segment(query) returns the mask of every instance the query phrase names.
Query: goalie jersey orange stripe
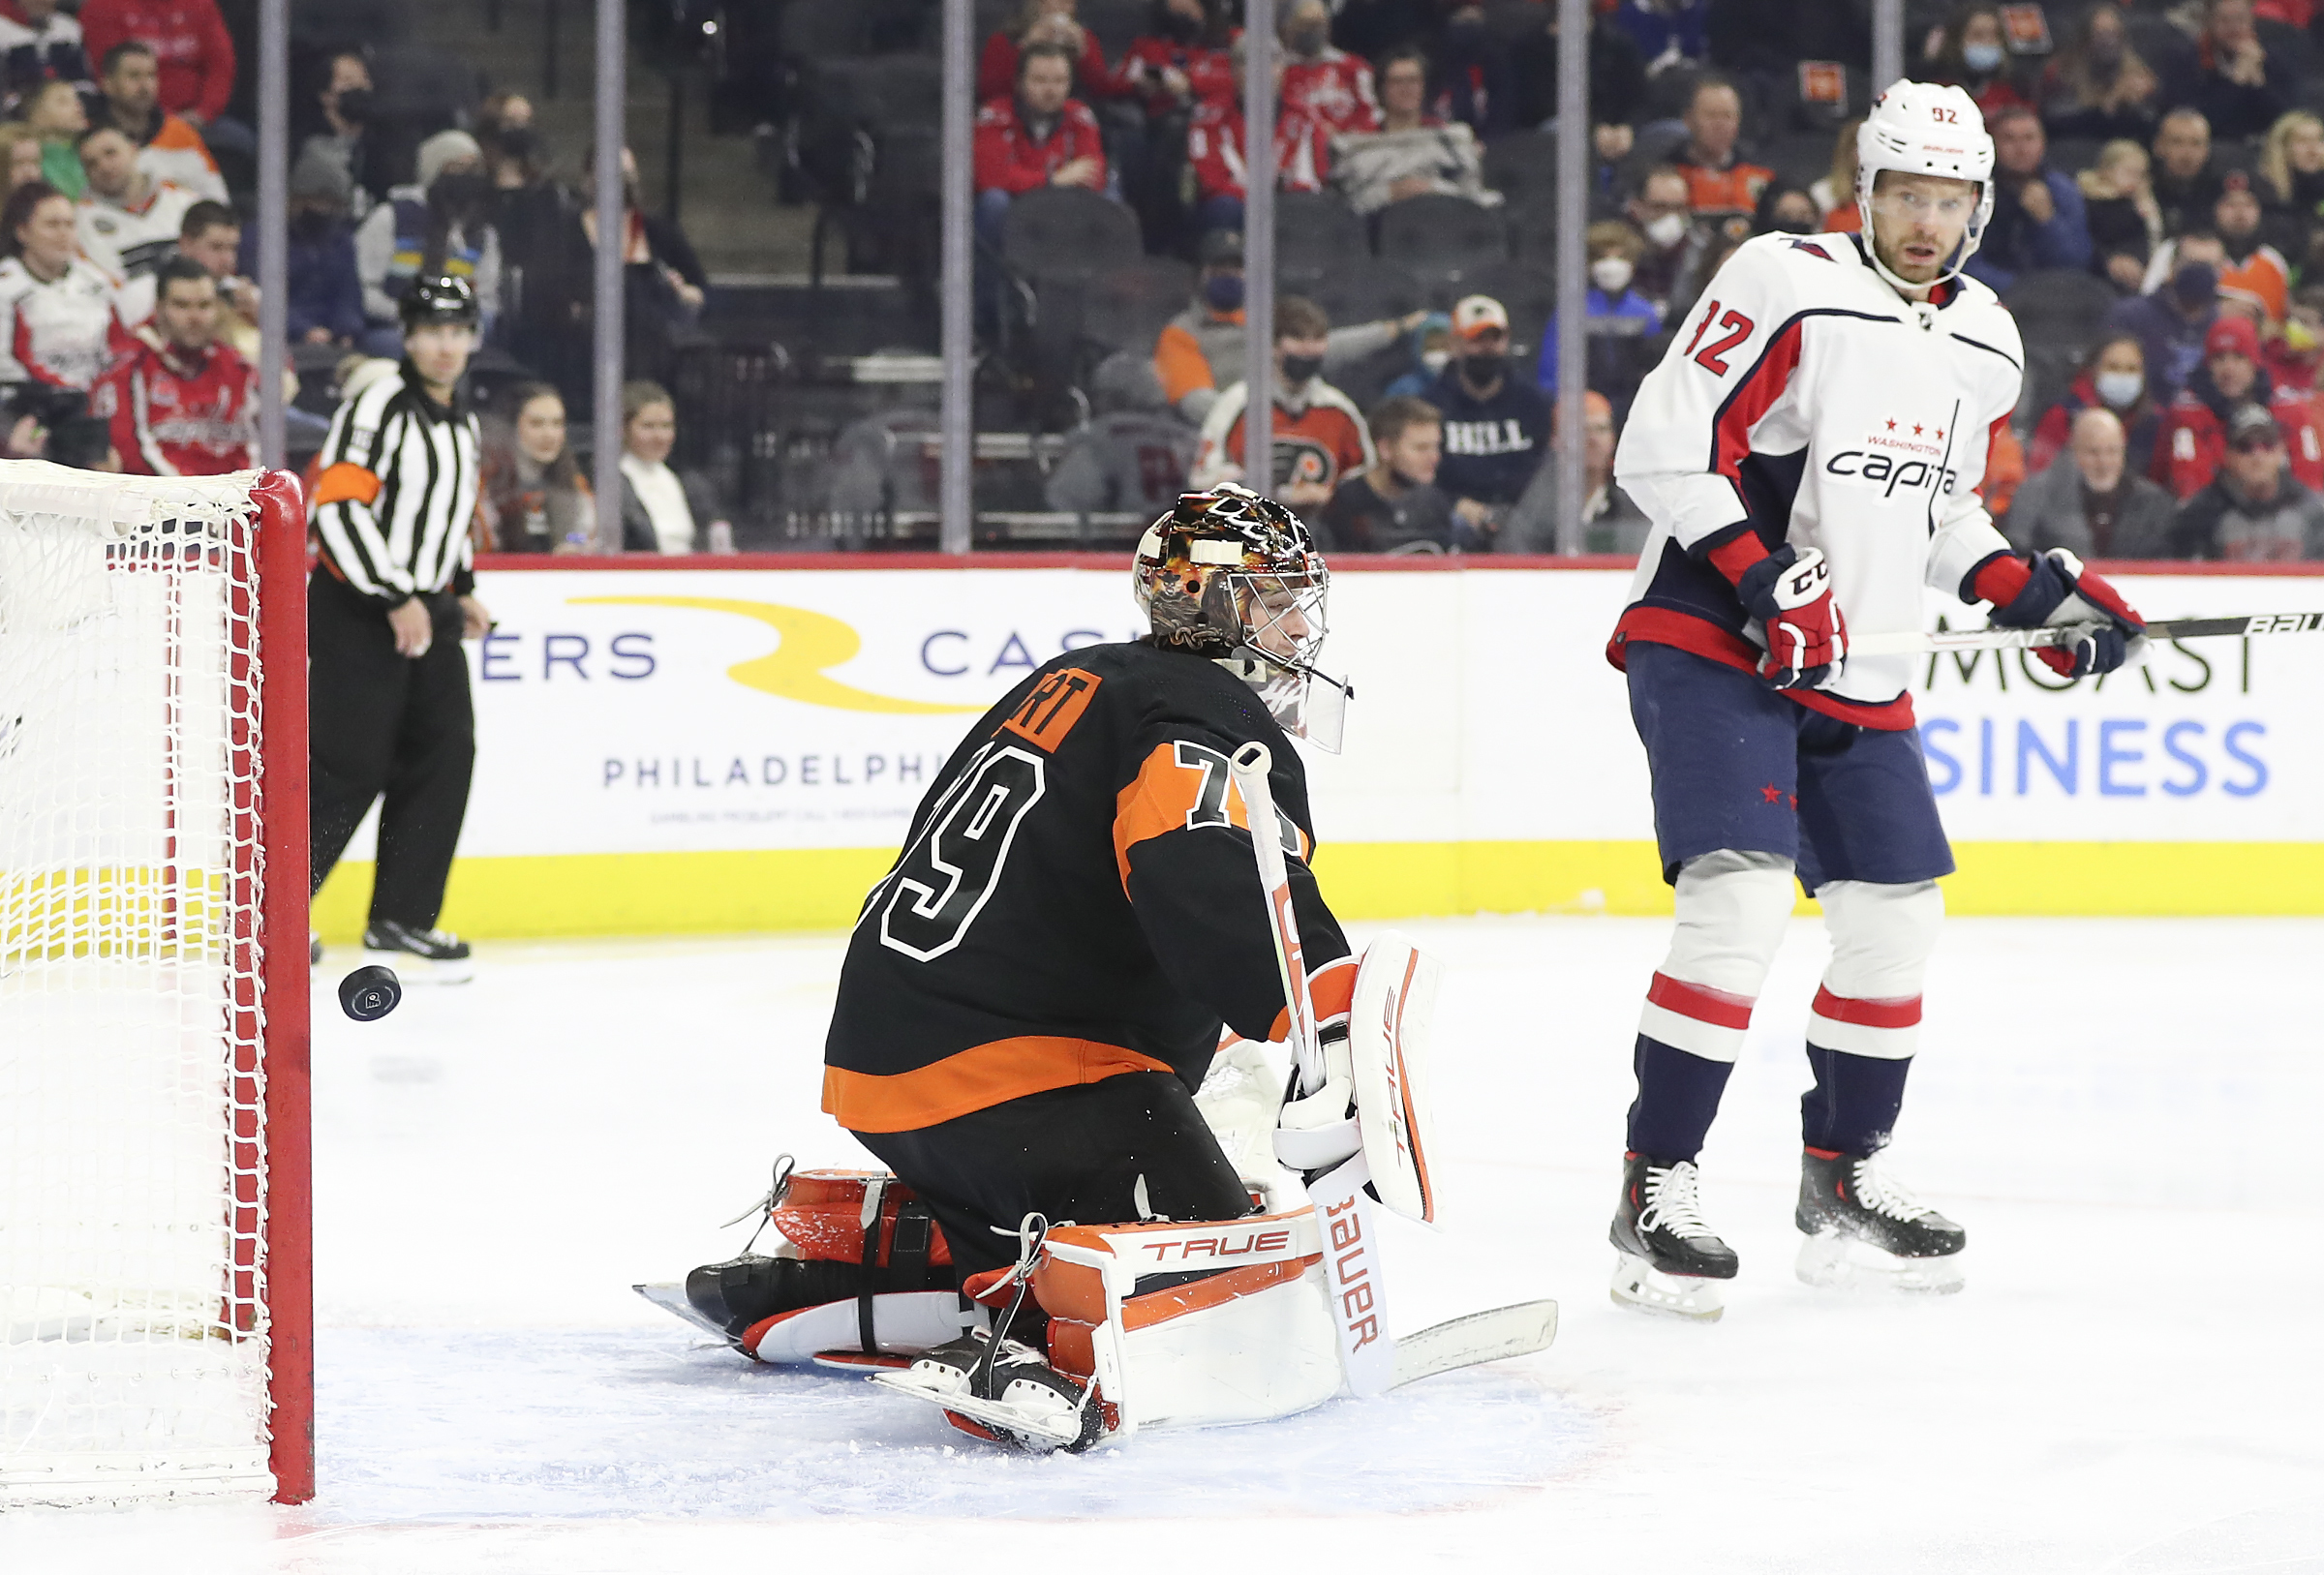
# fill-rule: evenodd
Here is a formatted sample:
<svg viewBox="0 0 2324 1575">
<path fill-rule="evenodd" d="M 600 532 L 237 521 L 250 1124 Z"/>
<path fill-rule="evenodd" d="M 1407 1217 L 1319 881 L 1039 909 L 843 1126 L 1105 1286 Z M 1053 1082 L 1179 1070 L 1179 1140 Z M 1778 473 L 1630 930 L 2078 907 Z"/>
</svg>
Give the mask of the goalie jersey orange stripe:
<svg viewBox="0 0 2324 1575">
<path fill-rule="evenodd" d="M 1251 687 L 1214 661 L 1139 642 L 1080 648 L 1037 669 L 971 727 L 920 803 L 896 864 L 872 892 L 851 936 L 826 1046 L 826 1108 L 857 1132 L 911 1131 L 1031 1093 L 1119 1075 L 1165 1072 L 1198 1086 L 1227 1023 L 1246 1037 L 1267 1037 L 1284 1008 L 1269 918 L 1228 757 L 1247 741 L 1269 746 L 1300 931 L 1311 963 L 1346 955 L 1348 946 L 1308 872 L 1308 798 L 1300 757 Z"/>
</svg>

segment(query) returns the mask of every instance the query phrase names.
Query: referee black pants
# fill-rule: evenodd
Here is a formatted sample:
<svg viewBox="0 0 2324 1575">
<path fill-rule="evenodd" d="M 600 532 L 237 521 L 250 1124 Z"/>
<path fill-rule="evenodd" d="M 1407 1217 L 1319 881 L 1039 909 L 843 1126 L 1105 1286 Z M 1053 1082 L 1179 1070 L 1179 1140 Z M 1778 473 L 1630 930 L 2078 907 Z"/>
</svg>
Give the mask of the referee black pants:
<svg viewBox="0 0 2324 1575">
<path fill-rule="evenodd" d="M 425 597 L 435 627 L 427 654 L 414 659 L 398 654 L 388 619 L 381 606 L 319 566 L 309 580 L 312 887 L 319 891 L 371 804 L 383 796 L 370 919 L 432 929 L 438 920 L 470 790 L 474 755 L 474 714 L 457 599 L 448 593 Z"/>
</svg>

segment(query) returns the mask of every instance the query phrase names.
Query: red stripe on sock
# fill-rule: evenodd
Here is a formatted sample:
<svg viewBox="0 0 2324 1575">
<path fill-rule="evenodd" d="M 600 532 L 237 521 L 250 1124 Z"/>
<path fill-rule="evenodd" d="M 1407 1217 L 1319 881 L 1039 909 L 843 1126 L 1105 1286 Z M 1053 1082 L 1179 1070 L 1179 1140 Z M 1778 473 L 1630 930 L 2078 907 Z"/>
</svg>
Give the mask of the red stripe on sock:
<svg viewBox="0 0 2324 1575">
<path fill-rule="evenodd" d="M 1650 984 L 1647 999 L 1652 1004 L 1680 1015 L 1714 1025 L 1738 1030 L 1748 1029 L 1754 998 L 1674 979 L 1658 971 Z"/>
<path fill-rule="evenodd" d="M 1903 1028 L 1915 1026 L 1920 1022 L 1922 998 L 1918 996 L 1881 999 L 1863 999 L 1841 997 L 1820 985 L 1811 1010 L 1817 1015 L 1833 1021 L 1881 1028 Z"/>
</svg>

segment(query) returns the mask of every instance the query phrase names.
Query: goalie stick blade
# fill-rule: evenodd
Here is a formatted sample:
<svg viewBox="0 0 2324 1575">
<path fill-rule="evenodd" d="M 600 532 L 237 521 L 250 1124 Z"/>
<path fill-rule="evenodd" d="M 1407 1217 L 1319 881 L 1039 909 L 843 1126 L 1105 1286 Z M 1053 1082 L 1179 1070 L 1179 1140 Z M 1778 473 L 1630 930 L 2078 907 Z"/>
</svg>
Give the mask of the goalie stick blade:
<svg viewBox="0 0 2324 1575">
<path fill-rule="evenodd" d="M 672 1283 L 635 1284 L 632 1288 L 648 1301 L 670 1312 L 685 1321 L 706 1332 L 723 1344 L 733 1344 L 724 1328 L 702 1316 L 688 1301 L 683 1285 Z"/>
<path fill-rule="evenodd" d="M 1539 1300 L 1465 1316 L 1397 1339 L 1391 1387 L 1399 1387 L 1447 1371 L 1535 1353 L 1548 1348 L 1555 1339 L 1559 1307 L 1554 1300 Z"/>
</svg>

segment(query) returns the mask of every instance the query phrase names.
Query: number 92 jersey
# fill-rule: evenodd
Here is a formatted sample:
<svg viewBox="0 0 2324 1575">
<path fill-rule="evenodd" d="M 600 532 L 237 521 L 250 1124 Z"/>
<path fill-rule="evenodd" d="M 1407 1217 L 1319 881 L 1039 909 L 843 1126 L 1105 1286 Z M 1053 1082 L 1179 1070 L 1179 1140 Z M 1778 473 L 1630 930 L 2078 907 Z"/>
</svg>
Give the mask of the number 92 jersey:
<svg viewBox="0 0 2324 1575">
<path fill-rule="evenodd" d="M 1766 547 L 1820 548 L 1830 566 L 1834 598 L 1853 635 L 1921 629 L 1923 583 L 1968 601 L 1967 580 L 1990 556 L 2010 550 L 1978 498 L 1991 437 L 2019 400 L 2023 353 L 2015 321 L 1984 284 L 1965 277 L 1937 288 L 1929 304 L 1907 302 L 1867 261 L 1858 236 L 1768 234 L 1744 243 L 1713 278 L 1640 389 L 1616 450 L 1615 476 L 1654 524 L 1611 653 L 1633 639 L 1667 644 L 1751 670 L 1765 641 L 1709 554 L 1750 531 Z M 1910 657 L 1850 655 L 1823 689 L 1785 691 L 1799 704 L 1879 729 L 1911 727 Z"/>
<path fill-rule="evenodd" d="M 919 805 L 898 863 L 872 890 L 850 939 L 825 1052 L 824 1108 L 853 1132 L 913 1131 L 1025 1095 L 1132 1072 L 1167 1071 L 1199 1087 L 1225 1022 L 1246 1038 L 1275 1038 L 1285 1005 L 1243 804 L 1229 771 L 1231 753 L 1254 739 L 1272 752 L 1271 786 L 1308 969 L 1349 953 L 1306 864 L 1313 843 L 1302 764 L 1256 693 L 1210 659 L 1141 641 L 1070 651 L 1029 677 L 975 724 Z"/>
</svg>

